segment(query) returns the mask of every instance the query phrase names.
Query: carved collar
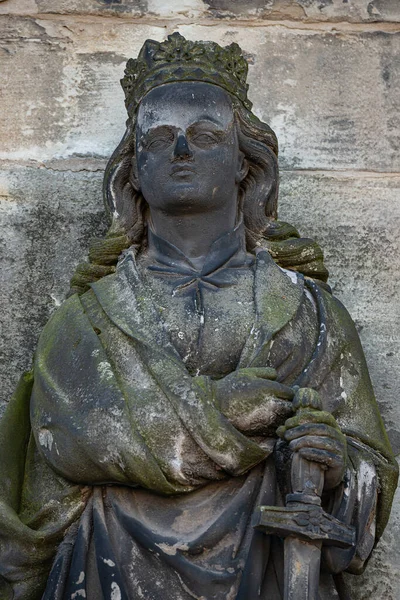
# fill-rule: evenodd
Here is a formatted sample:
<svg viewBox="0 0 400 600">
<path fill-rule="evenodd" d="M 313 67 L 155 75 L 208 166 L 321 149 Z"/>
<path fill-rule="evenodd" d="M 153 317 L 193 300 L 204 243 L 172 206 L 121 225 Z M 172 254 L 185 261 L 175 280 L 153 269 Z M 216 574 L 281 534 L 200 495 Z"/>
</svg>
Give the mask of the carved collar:
<svg viewBox="0 0 400 600">
<path fill-rule="evenodd" d="M 200 287 L 219 288 L 234 285 L 237 280 L 238 269 L 248 267 L 254 263 L 254 257 L 246 252 L 243 222 L 240 222 L 234 229 L 217 239 L 212 245 L 201 268 L 196 267 L 190 259 L 177 247 L 159 236 L 149 228 L 148 236 L 149 242 L 149 254 L 145 261 L 149 270 L 156 274 L 168 276 L 173 281 L 174 293 L 182 291 L 193 291 Z"/>
<path fill-rule="evenodd" d="M 101 306 L 111 321 L 127 335 L 151 347 L 160 346 L 175 360 L 182 362 L 179 354 L 171 342 L 159 313 L 149 295 L 149 291 L 138 270 L 133 252 L 129 252 L 119 264 L 116 273 L 90 285 Z M 304 281 L 302 276 L 294 273 L 290 276 L 277 266 L 266 250 L 257 252 L 254 283 L 254 298 L 256 310 L 256 319 L 250 335 L 244 347 L 239 365 L 248 366 L 259 366 L 265 364 L 265 356 L 268 352 L 269 343 L 277 332 L 281 330 L 295 315 L 303 298 Z"/>
</svg>

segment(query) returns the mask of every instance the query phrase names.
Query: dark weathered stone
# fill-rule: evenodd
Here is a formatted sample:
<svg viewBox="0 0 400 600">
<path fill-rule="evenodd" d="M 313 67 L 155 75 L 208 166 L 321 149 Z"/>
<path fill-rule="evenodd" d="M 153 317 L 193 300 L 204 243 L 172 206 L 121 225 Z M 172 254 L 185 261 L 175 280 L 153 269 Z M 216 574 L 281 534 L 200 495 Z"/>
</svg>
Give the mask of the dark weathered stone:
<svg viewBox="0 0 400 600">
<path fill-rule="evenodd" d="M 1 496 L 0 593 L 30 599 L 69 596 L 129 598 L 138 595 L 186 600 L 190 597 L 244 598 L 262 595 L 275 600 L 288 599 L 327 598 L 345 585 L 341 572 L 361 573 L 388 520 L 399 471 L 380 417 L 356 329 L 347 311 L 331 294 L 320 247 L 313 239 L 301 237 L 295 227 L 276 219 L 278 183 L 277 141 L 273 130 L 251 113 L 244 88 L 247 66 L 236 43 L 226 47 L 192 44 L 176 33 L 164 43 L 147 41 L 139 62 L 129 61 L 123 82 L 129 116 L 126 133 L 106 168 L 103 190 L 111 227 L 103 238 L 104 216 L 93 209 L 90 192 L 83 208 L 75 200 L 56 211 L 64 196 L 56 189 L 31 207 L 23 239 L 39 254 L 55 239 L 56 250 L 70 222 L 69 205 L 79 221 L 82 240 L 96 227 L 101 235 L 90 243 L 88 260 L 77 265 L 69 295 L 43 329 L 35 353 L 33 370 L 22 378 L 0 424 Z M 27 250 L 22 264 L 36 274 L 24 279 L 48 301 L 40 275 L 51 278 L 50 263 L 59 269 L 59 255 L 51 250 L 38 265 Z M 279 541 L 251 528 L 252 518 L 260 511 L 269 517 L 257 522 L 265 533 L 285 536 L 285 570 Z M 71 176 L 88 186 L 97 185 L 97 174 L 73 172 L 80 160 L 70 158 Z M 9 179 L 14 206 L 24 188 L 17 172 Z M 65 174 L 57 173 L 50 185 L 59 187 Z M 321 553 L 329 573 L 320 577 Z M 275 507 L 278 491 L 285 503 L 284 509 Z M 386 68 L 383 80 L 390 86 L 390 73 Z M 49 296 L 58 305 L 56 287 Z M 78 243 L 71 255 L 81 254 Z M 106 58 L 120 62 L 118 54 Z"/>
</svg>

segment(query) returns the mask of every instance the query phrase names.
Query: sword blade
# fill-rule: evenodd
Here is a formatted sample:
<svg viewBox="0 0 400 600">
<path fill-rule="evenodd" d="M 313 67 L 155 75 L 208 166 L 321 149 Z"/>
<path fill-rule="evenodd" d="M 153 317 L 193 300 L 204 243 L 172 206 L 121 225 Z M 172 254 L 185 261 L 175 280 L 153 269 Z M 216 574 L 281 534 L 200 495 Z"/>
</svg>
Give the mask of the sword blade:
<svg viewBox="0 0 400 600">
<path fill-rule="evenodd" d="M 320 564 L 322 541 L 317 541 L 307 542 L 290 536 L 284 539 L 284 600 L 318 600 L 318 594 L 320 570 Z"/>
</svg>

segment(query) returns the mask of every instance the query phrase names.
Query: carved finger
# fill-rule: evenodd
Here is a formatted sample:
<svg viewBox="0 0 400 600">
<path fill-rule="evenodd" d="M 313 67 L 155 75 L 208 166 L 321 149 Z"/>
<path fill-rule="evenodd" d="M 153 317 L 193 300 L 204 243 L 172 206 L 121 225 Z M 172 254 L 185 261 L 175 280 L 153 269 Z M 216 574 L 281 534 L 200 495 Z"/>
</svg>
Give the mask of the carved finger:
<svg viewBox="0 0 400 600">
<path fill-rule="evenodd" d="M 304 436 L 294 440 L 289 444 L 290 450 L 297 451 L 303 448 L 318 449 L 324 450 L 337 455 L 344 455 L 344 445 L 340 441 L 331 439 L 327 437 L 313 436 Z"/>
<path fill-rule="evenodd" d="M 260 394 L 267 398 L 275 397 L 280 399 L 292 401 L 294 394 L 293 390 L 289 387 L 270 380 L 255 377 L 251 378 L 247 376 L 243 376 L 235 383 L 234 389 L 243 390 L 247 393 L 252 394 L 256 393 L 260 398 Z"/>
<path fill-rule="evenodd" d="M 307 460 L 312 462 L 316 462 L 324 465 L 330 468 L 342 468 L 344 463 L 342 455 L 334 454 L 328 451 L 320 449 L 312 448 L 303 448 L 298 451 L 301 457 Z"/>
<path fill-rule="evenodd" d="M 325 424 L 317 423 L 306 423 L 293 428 L 287 429 L 284 436 L 286 441 L 290 442 L 295 439 L 299 438 L 303 436 L 319 436 L 332 438 L 344 443 L 344 435 L 337 429 Z"/>
<path fill-rule="evenodd" d="M 340 430 L 338 425 L 334 417 L 329 413 L 324 411 L 306 410 L 302 410 L 293 417 L 287 420 L 285 424 L 286 430 L 297 427 L 301 425 L 310 423 L 317 424 L 324 424 L 329 426 L 336 430 Z"/>
<path fill-rule="evenodd" d="M 238 374 L 242 374 L 269 380 L 275 380 L 277 376 L 277 372 L 274 368 L 268 367 L 246 367 L 248 368 L 239 369 Z"/>
<path fill-rule="evenodd" d="M 274 381 L 265 381 L 265 390 L 268 394 L 276 396 L 278 398 L 286 400 L 292 400 L 294 396 L 294 391 L 288 386 L 279 383 Z"/>
</svg>

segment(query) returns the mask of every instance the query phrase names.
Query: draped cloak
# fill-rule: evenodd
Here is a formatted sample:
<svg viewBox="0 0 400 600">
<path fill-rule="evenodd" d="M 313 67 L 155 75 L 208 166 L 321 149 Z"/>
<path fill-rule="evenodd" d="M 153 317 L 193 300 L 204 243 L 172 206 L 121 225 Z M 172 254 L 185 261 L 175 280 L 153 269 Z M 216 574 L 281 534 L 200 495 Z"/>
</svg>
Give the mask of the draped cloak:
<svg viewBox="0 0 400 600">
<path fill-rule="evenodd" d="M 23 377 L 0 423 L 0 599 L 5 600 L 125 599 L 178 600 L 280 599 L 282 595 L 282 566 L 281 541 L 252 530 L 251 517 L 258 504 L 282 504 L 283 486 L 278 486 L 280 460 L 274 430 L 254 433 L 239 416 L 222 412 L 216 401 L 212 377 L 189 374 L 141 277 L 132 254 L 128 253 L 114 274 L 99 280 L 83 297 L 72 296 L 56 312 L 43 330 L 35 356 L 34 371 Z M 279 268 L 264 250 L 257 255 L 254 280 L 255 320 L 236 368 L 270 366 L 277 370 L 278 382 L 290 386 L 311 387 L 319 391 L 325 409 L 333 414 L 347 437 L 348 459 L 344 481 L 326 499 L 325 508 L 357 529 L 357 546 L 350 550 L 324 550 L 323 562 L 326 573 L 361 572 L 386 523 L 397 479 L 397 469 L 374 397 L 361 345 L 350 317 L 339 301 L 313 281 Z M 326 575 L 321 576 L 321 599 L 332 593 Z M 270 410 L 259 404 L 257 411 Z"/>
</svg>

